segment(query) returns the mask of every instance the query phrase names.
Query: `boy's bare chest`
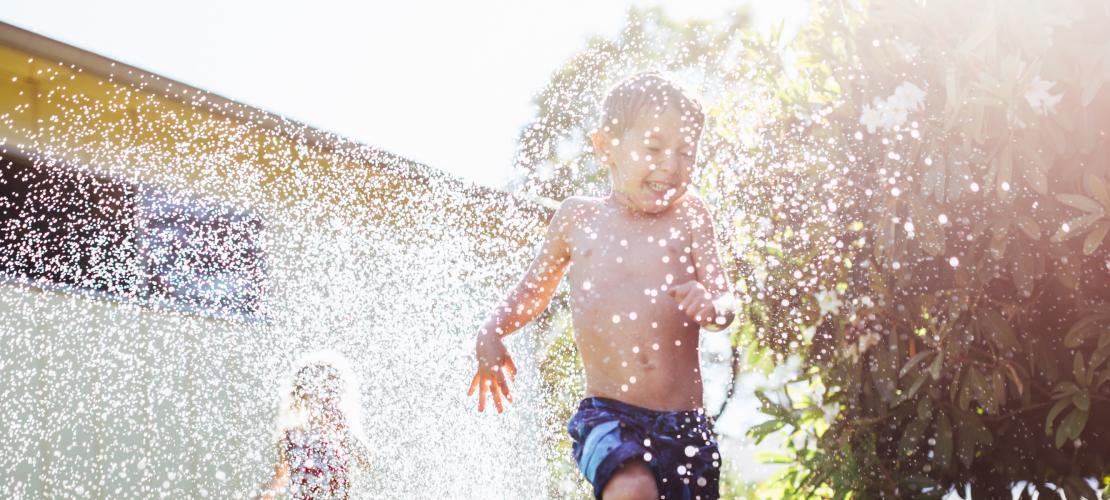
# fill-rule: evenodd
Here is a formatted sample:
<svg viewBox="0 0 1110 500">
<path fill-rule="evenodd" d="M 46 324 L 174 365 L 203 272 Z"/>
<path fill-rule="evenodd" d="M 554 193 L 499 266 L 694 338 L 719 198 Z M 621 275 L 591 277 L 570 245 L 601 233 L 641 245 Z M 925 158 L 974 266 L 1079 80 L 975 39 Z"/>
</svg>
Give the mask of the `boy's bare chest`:
<svg viewBox="0 0 1110 500">
<path fill-rule="evenodd" d="M 571 281 L 592 280 L 596 284 L 620 285 L 622 281 L 639 284 L 647 281 L 664 283 L 676 280 L 684 281 L 689 274 L 693 274 L 692 243 L 690 232 L 678 216 L 647 221 L 633 221 L 600 218 L 582 226 L 571 235 Z"/>
</svg>

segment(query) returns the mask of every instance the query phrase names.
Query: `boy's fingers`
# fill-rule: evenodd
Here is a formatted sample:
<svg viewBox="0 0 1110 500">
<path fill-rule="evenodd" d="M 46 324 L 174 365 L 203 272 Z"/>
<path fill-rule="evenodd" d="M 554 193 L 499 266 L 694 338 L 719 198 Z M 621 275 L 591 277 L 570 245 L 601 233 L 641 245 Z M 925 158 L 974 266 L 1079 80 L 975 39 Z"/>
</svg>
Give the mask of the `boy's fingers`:
<svg viewBox="0 0 1110 500">
<path fill-rule="evenodd" d="M 511 358 L 506 358 L 505 362 L 505 366 L 509 373 L 510 380 L 515 380 L 515 376 L 517 372 L 517 368 Z"/>
<path fill-rule="evenodd" d="M 505 397 L 507 401 L 512 402 L 509 386 L 503 373 L 498 371 L 497 377 L 497 381 L 501 392 Z"/>
<path fill-rule="evenodd" d="M 670 288 L 666 291 L 669 295 L 679 301 L 683 300 L 689 293 L 689 283 L 685 283 Z"/>
<path fill-rule="evenodd" d="M 483 381 L 479 381 L 479 412 L 484 412 L 486 401 L 486 394 L 488 391 L 488 385 Z"/>
<path fill-rule="evenodd" d="M 715 316 L 714 309 L 712 305 L 707 305 L 698 310 L 697 315 L 703 320 L 711 320 Z"/>
<path fill-rule="evenodd" d="M 479 375 L 477 372 L 474 376 L 467 392 L 468 397 L 472 396 L 477 388 L 479 383 Z"/>
<path fill-rule="evenodd" d="M 491 392 L 496 409 L 499 414 L 504 411 L 503 404 L 501 400 L 500 389 L 496 381 L 491 381 Z"/>
<path fill-rule="evenodd" d="M 697 303 L 698 299 L 695 294 L 691 294 L 685 296 L 681 301 L 679 306 L 681 310 L 685 311 L 689 314 L 694 312 L 696 312 L 692 310 Z"/>
</svg>

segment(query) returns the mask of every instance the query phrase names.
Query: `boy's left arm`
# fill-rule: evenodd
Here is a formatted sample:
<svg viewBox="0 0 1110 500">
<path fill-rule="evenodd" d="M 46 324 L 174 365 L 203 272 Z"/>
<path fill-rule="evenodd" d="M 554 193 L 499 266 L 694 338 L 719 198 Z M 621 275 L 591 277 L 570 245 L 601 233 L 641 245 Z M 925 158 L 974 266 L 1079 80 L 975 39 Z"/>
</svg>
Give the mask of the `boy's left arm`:
<svg viewBox="0 0 1110 500">
<path fill-rule="evenodd" d="M 697 280 L 676 286 L 667 291 L 680 303 L 680 308 L 703 328 L 713 331 L 721 330 L 730 325 L 735 316 L 737 304 L 728 279 L 721 264 L 714 226 L 711 214 L 700 197 L 690 194 L 687 209 L 688 225 L 692 233 L 691 255 Z"/>
</svg>

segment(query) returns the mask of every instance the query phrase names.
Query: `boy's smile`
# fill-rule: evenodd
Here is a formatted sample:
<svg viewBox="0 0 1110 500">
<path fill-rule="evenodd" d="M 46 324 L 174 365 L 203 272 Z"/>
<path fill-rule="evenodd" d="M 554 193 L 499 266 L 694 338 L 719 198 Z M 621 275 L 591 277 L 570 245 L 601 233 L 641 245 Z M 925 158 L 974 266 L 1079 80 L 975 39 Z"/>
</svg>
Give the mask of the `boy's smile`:
<svg viewBox="0 0 1110 500">
<path fill-rule="evenodd" d="M 621 205 L 633 211 L 649 214 L 657 214 L 667 211 L 687 190 L 696 156 L 697 144 L 700 133 L 695 121 L 680 105 L 673 103 L 660 109 L 656 105 L 643 110 L 630 126 L 617 137 L 604 130 L 594 133 L 594 145 L 599 151 L 599 156 L 611 169 L 612 198 Z"/>
</svg>

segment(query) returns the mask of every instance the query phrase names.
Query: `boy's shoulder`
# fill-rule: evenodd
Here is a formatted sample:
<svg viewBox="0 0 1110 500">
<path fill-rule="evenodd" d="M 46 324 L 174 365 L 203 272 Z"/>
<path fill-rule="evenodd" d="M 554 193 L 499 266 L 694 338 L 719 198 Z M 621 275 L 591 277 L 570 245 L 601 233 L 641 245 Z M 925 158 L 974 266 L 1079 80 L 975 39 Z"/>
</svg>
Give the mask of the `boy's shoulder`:
<svg viewBox="0 0 1110 500">
<path fill-rule="evenodd" d="M 585 196 L 569 196 L 563 200 L 560 204 L 559 210 L 570 210 L 582 208 L 595 207 L 601 206 L 604 202 L 604 198 Z"/>
<path fill-rule="evenodd" d="M 595 215 L 604 204 L 604 200 L 600 198 L 581 196 L 572 196 L 564 199 L 560 204 L 555 215 L 555 219 L 567 223 L 581 222 L 584 216 L 591 215 Z"/>
<path fill-rule="evenodd" d="M 690 218 L 696 220 L 700 220 L 708 218 L 712 219 L 709 208 L 704 200 L 696 193 L 687 191 L 677 203 L 678 213 L 685 218 Z"/>
</svg>

